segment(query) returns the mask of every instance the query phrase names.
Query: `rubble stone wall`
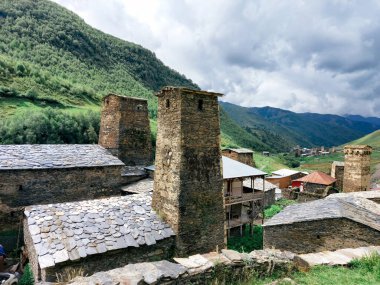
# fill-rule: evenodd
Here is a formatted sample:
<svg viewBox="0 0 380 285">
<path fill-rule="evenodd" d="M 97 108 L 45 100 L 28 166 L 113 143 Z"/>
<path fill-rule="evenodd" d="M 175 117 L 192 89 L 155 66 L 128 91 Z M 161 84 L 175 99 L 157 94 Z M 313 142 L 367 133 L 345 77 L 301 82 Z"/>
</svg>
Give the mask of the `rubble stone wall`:
<svg viewBox="0 0 380 285">
<path fill-rule="evenodd" d="M 22 208 L 29 205 L 45 204 L 84 200 L 110 196 L 120 194 L 120 183 L 122 166 L 109 166 L 105 167 L 71 168 L 36 170 L 6 170 L 0 172 L 0 227 L 1 231 L 15 229 L 18 227 L 20 221 Z"/>
<path fill-rule="evenodd" d="M 101 123 L 99 137 L 99 144 L 109 150 L 112 154 L 116 156 L 127 165 L 149 165 L 152 161 L 152 149 L 150 125 L 148 114 L 148 105 L 146 100 L 136 98 L 120 96 L 110 94 L 104 98 L 101 116 Z"/>
<path fill-rule="evenodd" d="M 217 94 L 178 88 L 169 88 L 163 90 L 158 96 L 158 127 L 155 174 L 155 180 L 153 196 L 153 208 L 169 223 L 176 234 L 176 253 L 178 257 L 200 252 L 209 252 L 224 248 L 224 204 L 221 164 L 219 112 Z"/>
<path fill-rule="evenodd" d="M 295 268 L 293 263 L 294 255 L 290 252 L 282 252 L 275 250 L 257 250 L 250 253 L 241 253 L 231 250 L 222 250 L 221 253 L 212 252 L 205 254 L 199 254 L 191 256 L 187 258 L 174 258 L 175 263 L 166 260 L 154 262 L 147 262 L 135 264 L 131 264 L 105 272 L 99 272 L 89 277 L 77 277 L 68 284 L 74 285 L 97 284 L 197 284 L 201 285 L 206 284 L 236 284 L 240 282 L 245 282 L 254 277 L 263 277 L 270 276 L 275 273 L 278 276 L 286 276 L 292 272 Z"/>
<path fill-rule="evenodd" d="M 227 149 L 222 151 L 222 155 L 228 157 L 232 159 L 248 165 L 255 167 L 255 163 L 253 159 L 253 154 L 251 153 L 238 153 Z"/>
<path fill-rule="evenodd" d="M 264 226 L 264 248 L 275 248 L 281 250 L 287 250 L 296 253 L 308 253 L 329 250 L 336 250 L 342 248 L 352 248 L 375 245 L 380 245 L 379 231 L 361 224 L 345 219 L 323 219 L 325 220 L 303 222 L 297 223 L 274 226 Z"/>
<path fill-rule="evenodd" d="M 356 146 L 345 146 L 344 150 L 345 158 L 344 176 L 343 187 L 343 192 L 351 192 L 366 191 L 370 190 L 370 176 L 371 178 L 370 169 L 370 163 L 372 148 L 368 146 Z"/>
</svg>

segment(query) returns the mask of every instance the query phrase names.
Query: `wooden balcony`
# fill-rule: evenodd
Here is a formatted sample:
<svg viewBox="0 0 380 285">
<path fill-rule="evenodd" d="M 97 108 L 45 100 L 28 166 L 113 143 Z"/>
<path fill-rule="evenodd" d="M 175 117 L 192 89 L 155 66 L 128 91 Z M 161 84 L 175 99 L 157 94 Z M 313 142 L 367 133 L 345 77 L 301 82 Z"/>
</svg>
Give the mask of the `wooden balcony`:
<svg viewBox="0 0 380 285">
<path fill-rule="evenodd" d="M 255 192 L 247 193 L 243 193 L 239 196 L 225 196 L 225 205 L 227 205 L 245 202 L 256 200 L 259 200 L 264 198 L 264 192 L 262 191 L 253 191 Z"/>
<path fill-rule="evenodd" d="M 226 221 L 226 228 L 228 229 L 236 227 L 253 222 L 252 218 L 250 217 L 245 213 L 240 216 L 236 218 L 232 218 L 228 221 Z"/>
</svg>

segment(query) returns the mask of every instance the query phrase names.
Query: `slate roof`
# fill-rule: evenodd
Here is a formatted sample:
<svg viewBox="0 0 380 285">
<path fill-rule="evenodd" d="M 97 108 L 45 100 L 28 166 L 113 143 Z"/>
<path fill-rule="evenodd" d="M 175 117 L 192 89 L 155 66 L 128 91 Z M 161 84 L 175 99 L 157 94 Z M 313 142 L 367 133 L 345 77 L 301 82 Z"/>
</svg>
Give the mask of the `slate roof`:
<svg viewBox="0 0 380 285">
<path fill-rule="evenodd" d="M 298 179 L 294 180 L 295 181 L 309 183 L 324 185 L 330 185 L 337 181 L 336 180 L 336 179 L 320 171 L 315 171 L 310 174 Z"/>
<path fill-rule="evenodd" d="M 378 190 L 362 191 L 358 192 L 340 193 L 332 194 L 326 197 L 326 199 L 339 198 L 346 198 L 350 197 L 363 198 L 372 200 L 373 199 L 380 199 L 380 189 Z"/>
<path fill-rule="evenodd" d="M 281 170 L 274 171 L 272 172 L 273 178 L 280 177 L 285 177 L 290 176 L 301 172 L 299 171 L 287 169 L 279 169 Z"/>
<path fill-rule="evenodd" d="M 33 169 L 49 169 L 66 168 L 89 167 L 116 166 L 124 166 L 124 163 L 114 156 L 104 148 L 98 145 L 62 144 L 53 145 L 43 144 L 37 145 L 0 145 L 0 170 Z"/>
<path fill-rule="evenodd" d="M 158 241 L 174 235 L 174 233 L 168 224 L 161 220 L 151 208 L 151 195 L 141 194 L 127 196 L 67 203 L 32 206 L 26 207 L 24 212 L 28 225 L 28 229 L 34 243 L 34 247 L 38 256 L 38 261 L 41 268 L 51 267 L 56 264 L 70 260 L 77 260 L 84 257 L 109 251 L 131 247 L 138 247 L 144 245 L 153 245 Z"/>
<path fill-rule="evenodd" d="M 223 179 L 229 179 L 242 177 L 259 176 L 263 176 L 267 174 L 267 173 L 245 164 L 229 158 L 225 156 L 222 156 L 223 170 Z M 145 169 L 149 169 L 150 171 L 154 171 L 156 166 L 152 165 L 150 166 L 145 168 Z"/>
<path fill-rule="evenodd" d="M 223 150 L 228 150 L 238 153 L 253 153 L 253 151 L 249 149 L 245 148 L 240 148 L 236 149 L 230 148 L 226 148 Z"/>
<path fill-rule="evenodd" d="M 222 156 L 223 167 L 223 179 L 229 179 L 242 177 L 259 176 L 263 176 L 267 174 L 267 173 L 245 164 L 229 158 L 224 156 Z"/>
<path fill-rule="evenodd" d="M 261 178 L 255 178 L 254 181 L 254 189 L 257 190 L 263 190 L 263 179 Z M 265 181 L 265 187 L 264 191 L 266 191 L 274 189 L 278 189 L 279 188 L 275 185 L 267 181 Z M 247 187 L 251 187 L 251 183 L 250 179 L 243 181 L 243 186 Z"/>
<path fill-rule="evenodd" d="M 380 205 L 374 202 L 364 198 L 350 197 L 344 198 L 327 198 L 304 203 L 287 206 L 284 210 L 265 222 L 264 226 L 273 226 L 320 220 L 338 218 L 345 218 L 363 224 L 380 231 Z"/>
<path fill-rule="evenodd" d="M 131 184 L 129 184 L 121 188 L 121 190 L 127 193 L 134 194 L 146 193 L 153 192 L 154 180 L 150 178 L 147 178 Z"/>
</svg>

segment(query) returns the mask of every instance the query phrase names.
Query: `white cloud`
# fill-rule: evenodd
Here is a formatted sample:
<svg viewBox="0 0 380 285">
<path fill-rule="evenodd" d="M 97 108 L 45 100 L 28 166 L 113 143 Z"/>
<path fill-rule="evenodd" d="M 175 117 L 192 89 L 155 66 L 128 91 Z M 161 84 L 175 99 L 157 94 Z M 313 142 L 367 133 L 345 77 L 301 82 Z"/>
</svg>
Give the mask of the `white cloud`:
<svg viewBox="0 0 380 285">
<path fill-rule="evenodd" d="M 138 43 L 151 50 L 166 64 L 189 77 L 203 89 L 226 93 L 224 100 L 245 106 L 271 106 L 302 112 L 335 113 L 339 114 L 350 113 L 380 116 L 380 100 L 377 94 L 380 90 L 379 72 L 380 52 L 380 5 L 378 1 L 310 0 L 279 1 L 271 0 L 252 1 L 236 0 L 168 0 L 164 1 L 144 0 L 54 0 L 84 18 L 87 23 L 103 31 L 132 42 Z"/>
</svg>

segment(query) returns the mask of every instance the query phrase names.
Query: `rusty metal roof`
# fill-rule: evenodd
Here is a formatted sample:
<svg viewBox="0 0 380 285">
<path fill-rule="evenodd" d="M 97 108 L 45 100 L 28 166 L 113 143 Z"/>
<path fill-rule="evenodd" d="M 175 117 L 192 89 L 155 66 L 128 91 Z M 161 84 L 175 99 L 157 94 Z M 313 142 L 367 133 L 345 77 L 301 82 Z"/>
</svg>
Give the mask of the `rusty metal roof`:
<svg viewBox="0 0 380 285">
<path fill-rule="evenodd" d="M 317 171 L 315 171 L 310 174 L 298 179 L 294 180 L 295 181 L 303 182 L 308 183 L 318 184 L 325 185 L 330 185 L 337 181 L 337 180 L 329 175 L 328 175 L 323 172 Z"/>
</svg>

